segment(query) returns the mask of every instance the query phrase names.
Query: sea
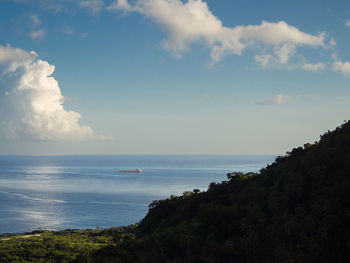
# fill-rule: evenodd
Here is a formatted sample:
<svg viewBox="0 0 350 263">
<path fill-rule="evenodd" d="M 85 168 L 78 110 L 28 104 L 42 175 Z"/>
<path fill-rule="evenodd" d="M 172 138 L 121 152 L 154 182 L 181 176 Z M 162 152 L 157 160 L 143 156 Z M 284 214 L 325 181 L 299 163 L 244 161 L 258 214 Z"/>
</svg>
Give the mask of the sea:
<svg viewBox="0 0 350 263">
<path fill-rule="evenodd" d="M 272 155 L 251 155 L 247 156 L 233 155 L 104 155 L 96 156 L 86 155 L 82 156 L 0 156 L 0 233 L 23 233 L 40 229 L 55 230 L 72 229 L 105 228 L 130 225 L 138 222 L 148 213 L 148 206 L 152 201 L 167 198 L 171 195 L 180 195 L 184 192 L 195 189 L 206 190 L 211 182 L 219 182 L 227 180 L 227 173 L 236 171 L 249 172 L 255 172 L 273 162 L 276 156 Z M 120 173 L 119 170 L 132 170 L 138 168 L 142 169 L 142 174 L 130 173 Z"/>
</svg>

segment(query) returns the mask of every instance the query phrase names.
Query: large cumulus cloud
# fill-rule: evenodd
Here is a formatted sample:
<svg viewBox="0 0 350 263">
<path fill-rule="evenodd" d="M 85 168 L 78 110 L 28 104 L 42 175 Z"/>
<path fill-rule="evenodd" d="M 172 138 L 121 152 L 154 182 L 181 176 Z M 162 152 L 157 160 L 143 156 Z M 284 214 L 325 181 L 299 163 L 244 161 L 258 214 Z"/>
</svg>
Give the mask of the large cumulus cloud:
<svg viewBox="0 0 350 263">
<path fill-rule="evenodd" d="M 106 139 L 106 137 L 96 135 L 92 129 L 88 126 L 79 124 L 82 115 L 74 111 L 66 111 L 63 106 L 64 98 L 62 95 L 57 81 L 52 77 L 55 67 L 47 62 L 37 58 L 36 52 L 29 52 L 8 46 L 0 46 L 0 136 L 4 139 L 19 140 L 74 141 L 79 141 L 101 139 Z"/>
</svg>

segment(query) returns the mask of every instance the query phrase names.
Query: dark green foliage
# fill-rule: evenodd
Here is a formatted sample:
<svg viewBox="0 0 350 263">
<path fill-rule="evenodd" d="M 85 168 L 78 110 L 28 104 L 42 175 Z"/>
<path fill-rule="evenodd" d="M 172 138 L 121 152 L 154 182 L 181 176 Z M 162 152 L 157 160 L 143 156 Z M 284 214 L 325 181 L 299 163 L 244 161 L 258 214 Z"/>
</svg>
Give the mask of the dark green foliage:
<svg viewBox="0 0 350 263">
<path fill-rule="evenodd" d="M 80 248 L 69 244 L 73 241 L 47 240 L 43 243 L 44 236 L 37 242 L 33 240 L 28 244 L 24 241 L 0 242 L 0 262 L 21 262 L 66 262 L 70 260 L 74 262 L 185 262 L 206 262 L 210 263 L 231 262 L 277 262 L 282 263 L 305 262 L 350 262 L 350 121 L 333 131 L 324 134 L 319 142 L 294 149 L 285 156 L 277 157 L 274 163 L 260 170 L 260 173 L 246 173 L 234 172 L 227 175 L 229 180 L 221 183 L 211 183 L 206 193 L 196 189 L 192 192 L 185 192 L 182 197 L 173 196 L 165 200 L 154 201 L 150 204 L 148 213 L 137 227 L 125 229 L 113 229 L 99 233 L 102 239 L 108 237 L 108 241 L 101 243 L 98 238 L 82 232 L 89 236 Z"/>
<path fill-rule="evenodd" d="M 322 136 L 320 141 L 312 145 L 308 144 L 294 149 L 285 156 L 276 158 L 276 162 L 261 170 L 259 174 L 234 172 L 228 174 L 229 182 L 211 183 L 207 192 L 185 192 L 183 196 L 153 202 L 147 215 L 141 222 L 136 232 L 137 239 L 122 244 L 107 251 L 99 251 L 95 255 L 107 255 L 113 253 L 113 262 L 122 262 L 119 255 L 122 254 L 124 262 L 324 262 L 350 262 L 350 229 L 348 225 L 350 221 L 350 123 L 346 123 L 332 132 L 328 132 Z M 96 259 L 93 254 L 92 262 L 104 262 Z"/>
</svg>

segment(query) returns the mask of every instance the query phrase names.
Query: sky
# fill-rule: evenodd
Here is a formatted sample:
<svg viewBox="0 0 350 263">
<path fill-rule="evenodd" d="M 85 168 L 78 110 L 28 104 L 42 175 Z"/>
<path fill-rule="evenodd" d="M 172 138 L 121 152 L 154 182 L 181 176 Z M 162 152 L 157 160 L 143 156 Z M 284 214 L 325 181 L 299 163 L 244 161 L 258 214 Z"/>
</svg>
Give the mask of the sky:
<svg viewBox="0 0 350 263">
<path fill-rule="evenodd" d="M 281 154 L 305 143 L 319 140 L 320 135 L 349 119 L 350 105 L 350 2 L 346 0 L 329 1 L 221 0 L 39 0 L 0 0 L 0 154 L 39 155 L 110 154 Z"/>
</svg>

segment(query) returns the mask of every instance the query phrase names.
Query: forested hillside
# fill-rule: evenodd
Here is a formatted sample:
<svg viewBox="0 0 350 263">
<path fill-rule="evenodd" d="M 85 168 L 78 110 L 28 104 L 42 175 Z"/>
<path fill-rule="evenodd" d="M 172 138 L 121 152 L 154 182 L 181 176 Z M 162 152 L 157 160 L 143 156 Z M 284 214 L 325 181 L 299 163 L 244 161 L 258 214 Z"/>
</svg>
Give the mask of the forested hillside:
<svg viewBox="0 0 350 263">
<path fill-rule="evenodd" d="M 277 158 L 275 162 L 256 174 L 228 173 L 229 181 L 218 184 L 212 183 L 206 192 L 193 191 L 184 193 L 181 197 L 172 197 L 166 200 L 154 201 L 150 206 L 149 212 L 136 229 L 135 238 L 128 240 L 117 246 L 109 246 L 93 254 L 92 260 L 98 262 L 249 262 L 350 262 L 350 147 L 350 121 L 333 131 L 325 133 L 318 142 L 293 149 L 284 156 Z"/>
</svg>

